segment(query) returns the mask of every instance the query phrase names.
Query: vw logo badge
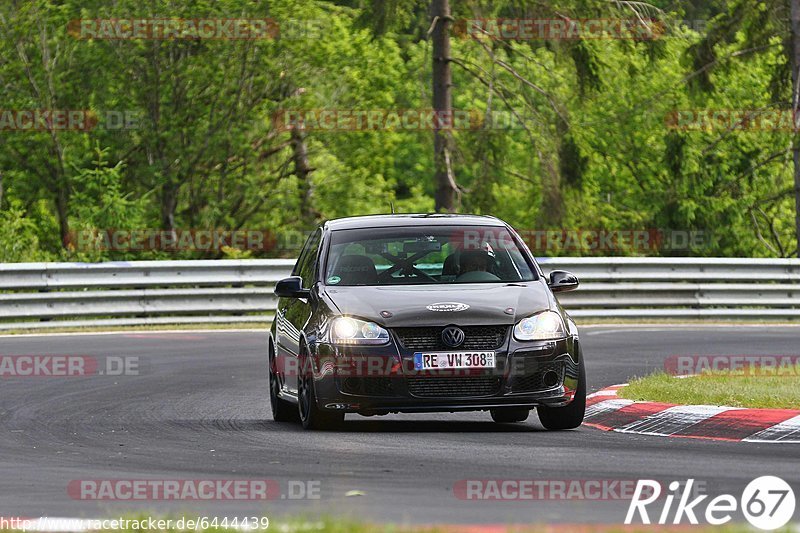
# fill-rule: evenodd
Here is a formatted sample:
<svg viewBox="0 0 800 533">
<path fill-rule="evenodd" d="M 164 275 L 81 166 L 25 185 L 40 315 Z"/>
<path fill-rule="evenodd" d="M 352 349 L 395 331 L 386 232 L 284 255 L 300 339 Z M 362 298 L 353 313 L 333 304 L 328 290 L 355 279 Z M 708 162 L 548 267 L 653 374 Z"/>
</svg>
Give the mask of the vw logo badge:
<svg viewBox="0 0 800 533">
<path fill-rule="evenodd" d="M 441 334 L 441 338 L 443 343 L 447 346 L 453 348 L 460 346 L 464 342 L 465 338 L 465 333 L 460 328 L 453 326 L 449 326 L 444 329 Z"/>
</svg>

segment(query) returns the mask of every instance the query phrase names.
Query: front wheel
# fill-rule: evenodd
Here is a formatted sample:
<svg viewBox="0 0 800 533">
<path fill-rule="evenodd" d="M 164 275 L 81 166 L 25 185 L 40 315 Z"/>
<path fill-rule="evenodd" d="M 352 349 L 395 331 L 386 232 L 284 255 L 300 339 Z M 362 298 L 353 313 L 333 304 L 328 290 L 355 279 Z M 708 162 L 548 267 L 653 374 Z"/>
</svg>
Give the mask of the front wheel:
<svg viewBox="0 0 800 533">
<path fill-rule="evenodd" d="M 312 371 L 306 364 L 306 361 L 301 360 L 300 368 L 305 369 L 298 381 L 298 411 L 300 420 L 304 429 L 323 430 L 335 429 L 343 423 L 344 419 L 344 413 L 340 412 L 323 410 L 318 407 L 314 387 Z"/>
<path fill-rule="evenodd" d="M 577 390 L 574 398 L 572 402 L 566 406 L 562 407 L 551 407 L 541 406 L 536 409 L 541 423 L 547 430 L 560 430 L 573 429 L 578 427 L 583 423 L 586 405 L 586 392 L 587 388 L 585 370 L 582 353 L 581 353 L 579 367 L 579 381 Z"/>
</svg>

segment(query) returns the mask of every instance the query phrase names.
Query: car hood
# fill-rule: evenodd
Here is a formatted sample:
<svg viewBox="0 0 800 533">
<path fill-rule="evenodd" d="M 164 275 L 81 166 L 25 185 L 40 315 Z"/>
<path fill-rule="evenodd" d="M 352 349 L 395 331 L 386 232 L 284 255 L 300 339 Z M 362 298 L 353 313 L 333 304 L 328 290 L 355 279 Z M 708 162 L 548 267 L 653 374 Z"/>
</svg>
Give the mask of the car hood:
<svg viewBox="0 0 800 533">
<path fill-rule="evenodd" d="M 441 326 L 450 324 L 471 325 L 513 324 L 522 318 L 541 311 L 553 308 L 549 292 L 543 282 L 534 282 L 499 284 L 473 284 L 438 286 L 425 285 L 411 286 L 385 286 L 327 287 L 325 292 L 342 314 L 368 319 L 388 327 L 403 327 L 424 325 Z M 468 308 L 460 311 L 448 310 L 431 311 L 426 307 L 444 303 L 467 304 Z M 381 316 L 381 311 L 388 311 L 393 315 L 388 319 Z M 445 309 L 449 306 L 438 306 Z"/>
</svg>

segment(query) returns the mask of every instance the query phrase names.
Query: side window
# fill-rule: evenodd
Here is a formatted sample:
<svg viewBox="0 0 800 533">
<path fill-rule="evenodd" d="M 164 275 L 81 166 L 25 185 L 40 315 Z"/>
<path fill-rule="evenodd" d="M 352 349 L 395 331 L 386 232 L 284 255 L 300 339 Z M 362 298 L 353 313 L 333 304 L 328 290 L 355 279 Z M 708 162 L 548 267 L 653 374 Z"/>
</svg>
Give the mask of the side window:
<svg viewBox="0 0 800 533">
<path fill-rule="evenodd" d="M 309 288 L 313 282 L 313 278 L 321 237 L 321 230 L 317 229 L 308 239 L 305 244 L 294 270 L 293 274 L 301 277 L 303 281 L 303 287 Z"/>
</svg>

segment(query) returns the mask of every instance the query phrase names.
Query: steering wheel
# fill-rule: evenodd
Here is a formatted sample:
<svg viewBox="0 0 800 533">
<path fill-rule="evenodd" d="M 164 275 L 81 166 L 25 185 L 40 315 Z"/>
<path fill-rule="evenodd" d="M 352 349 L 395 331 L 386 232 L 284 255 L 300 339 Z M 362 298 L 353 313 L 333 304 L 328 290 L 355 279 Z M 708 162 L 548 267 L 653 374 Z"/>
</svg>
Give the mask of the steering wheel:
<svg viewBox="0 0 800 533">
<path fill-rule="evenodd" d="M 402 258 L 388 254 L 381 254 L 394 263 L 392 266 L 378 275 L 378 281 L 387 281 L 391 279 L 394 272 L 401 270 L 403 276 L 407 277 L 413 274 L 417 276 L 433 282 L 438 282 L 435 278 L 419 269 L 414 265 L 413 261 L 419 258 L 415 255 L 408 258 Z"/>
<path fill-rule="evenodd" d="M 474 283 L 487 282 L 499 281 L 501 279 L 494 274 L 484 271 L 470 271 L 472 272 L 467 272 L 460 275 L 454 280 L 457 282 L 470 282 Z"/>
</svg>

